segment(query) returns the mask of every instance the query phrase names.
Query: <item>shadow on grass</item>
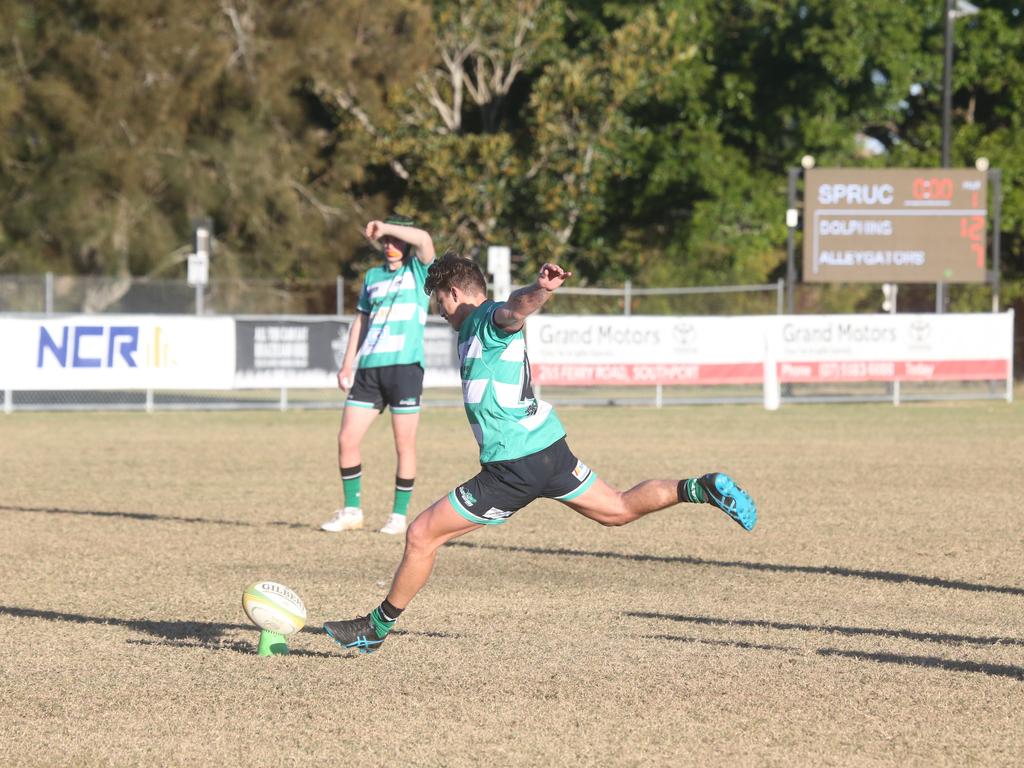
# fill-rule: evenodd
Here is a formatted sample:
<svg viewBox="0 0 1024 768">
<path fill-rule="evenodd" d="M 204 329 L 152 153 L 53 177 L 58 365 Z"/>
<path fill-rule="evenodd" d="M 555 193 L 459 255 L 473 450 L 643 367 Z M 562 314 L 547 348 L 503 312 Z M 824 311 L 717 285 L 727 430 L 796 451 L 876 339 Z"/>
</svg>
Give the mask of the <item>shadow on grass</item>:
<svg viewBox="0 0 1024 768">
<path fill-rule="evenodd" d="M 258 639 L 257 628 L 250 624 L 236 624 L 194 621 L 162 621 L 95 616 L 0 605 L 0 616 L 6 615 L 21 618 L 37 618 L 46 620 L 82 624 L 91 624 L 123 627 L 159 638 L 158 640 L 128 640 L 128 644 L 173 647 L 203 648 L 210 650 L 224 650 L 256 656 Z M 441 632 L 425 631 L 395 630 L 391 634 L 399 636 L 452 639 L 459 637 Z M 323 652 L 289 648 L 289 656 L 340 658 L 342 652 Z M 252 631 L 252 642 L 224 638 L 225 633 L 240 630 Z M 320 626 L 306 626 L 299 631 L 303 634 L 326 635 Z"/>
<path fill-rule="evenodd" d="M 946 659 L 928 656 L 915 656 L 887 653 L 873 653 L 824 648 L 819 648 L 814 652 L 823 657 L 838 657 L 871 662 L 895 664 L 915 667 L 939 669 L 946 671 L 974 673 L 1014 679 L 1024 681 L 1024 667 L 1008 665 Z M 641 636 L 647 639 L 662 640 L 674 642 L 718 646 L 726 646 L 747 649 L 777 651 L 792 653 L 800 653 L 799 649 L 785 646 L 752 643 L 740 641 L 701 639 L 693 637 L 661 634 Z"/>
<path fill-rule="evenodd" d="M 978 673 L 1015 679 L 1024 681 L 1024 667 L 1000 664 L 945 659 L 926 656 L 911 656 L 887 653 L 871 653 L 823 648 L 816 651 L 819 655 L 830 657 L 839 657 L 900 665 L 942 669 L 948 671 Z"/>
<path fill-rule="evenodd" d="M 152 513 L 94 510 L 77 510 L 53 507 L 37 507 L 0 505 L 0 511 L 30 512 L 59 515 L 86 516 L 129 519 L 143 521 L 164 521 L 234 527 L 274 527 L 296 529 L 312 529 L 312 526 L 300 523 L 283 521 L 273 521 L 266 523 L 255 523 L 247 521 L 233 520 L 220 520 L 207 518 L 170 515 Z"/>
<path fill-rule="evenodd" d="M 711 617 L 633 611 L 624 613 L 626 616 L 638 618 L 665 620 L 695 624 L 721 626 L 758 627 L 781 630 L 796 630 L 853 636 L 865 635 L 896 638 L 939 643 L 949 643 L 984 646 L 989 645 L 1009 645 L 1024 646 L 1024 639 L 986 636 L 972 636 L 947 633 L 936 633 L 897 629 L 804 624 L 752 619 L 728 619 Z"/>
<path fill-rule="evenodd" d="M 705 566 L 762 572 L 797 573 L 819 574 L 904 584 L 911 584 L 974 592 L 985 592 L 1015 595 L 1024 595 L 1024 587 L 992 585 L 890 571 L 845 568 L 837 566 L 812 566 L 708 559 L 690 556 L 670 556 L 553 548 L 484 544 L 461 541 L 452 541 L 445 546 L 561 557 L 587 557 L 628 561 Z"/>
</svg>

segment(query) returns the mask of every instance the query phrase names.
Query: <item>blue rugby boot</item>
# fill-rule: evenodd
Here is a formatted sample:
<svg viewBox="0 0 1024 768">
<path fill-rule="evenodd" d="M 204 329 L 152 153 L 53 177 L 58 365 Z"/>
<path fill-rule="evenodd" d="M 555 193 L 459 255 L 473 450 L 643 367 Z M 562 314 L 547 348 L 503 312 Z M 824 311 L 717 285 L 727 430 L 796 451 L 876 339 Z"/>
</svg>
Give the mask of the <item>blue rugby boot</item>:
<svg viewBox="0 0 1024 768">
<path fill-rule="evenodd" d="M 708 498 L 708 502 L 719 508 L 746 530 L 750 531 L 755 527 L 757 520 L 757 511 L 755 503 L 748 493 L 741 488 L 727 474 L 714 472 L 700 477 L 697 482 Z"/>
<path fill-rule="evenodd" d="M 374 617 L 375 610 L 371 614 L 347 621 L 325 622 L 323 626 L 325 632 L 336 642 L 344 648 L 357 650 L 361 654 L 371 653 L 377 650 L 383 643 L 394 624 Z"/>
</svg>

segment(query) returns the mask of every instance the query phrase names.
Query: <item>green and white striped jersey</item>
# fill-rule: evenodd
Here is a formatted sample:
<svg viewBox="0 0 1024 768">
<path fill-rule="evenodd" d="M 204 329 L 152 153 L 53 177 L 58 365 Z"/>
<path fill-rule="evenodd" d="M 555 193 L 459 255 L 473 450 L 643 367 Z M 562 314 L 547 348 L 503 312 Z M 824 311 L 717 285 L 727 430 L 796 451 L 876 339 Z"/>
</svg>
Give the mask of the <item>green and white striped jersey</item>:
<svg viewBox="0 0 1024 768">
<path fill-rule="evenodd" d="M 429 305 L 429 296 L 423 291 L 428 268 L 414 256 L 406 264 L 391 272 L 385 264 L 367 270 L 357 306 L 357 311 L 368 314 L 366 335 L 359 351 L 358 368 L 368 368 L 417 363 L 424 366 L 423 334 Z"/>
<path fill-rule="evenodd" d="M 494 324 L 492 315 L 502 304 L 487 300 L 464 321 L 460 329 L 458 344 L 465 409 L 474 435 L 480 447 L 480 462 L 485 463 L 514 460 L 541 451 L 566 435 L 565 431 L 550 404 L 534 397 L 523 330 L 508 333 Z"/>
</svg>

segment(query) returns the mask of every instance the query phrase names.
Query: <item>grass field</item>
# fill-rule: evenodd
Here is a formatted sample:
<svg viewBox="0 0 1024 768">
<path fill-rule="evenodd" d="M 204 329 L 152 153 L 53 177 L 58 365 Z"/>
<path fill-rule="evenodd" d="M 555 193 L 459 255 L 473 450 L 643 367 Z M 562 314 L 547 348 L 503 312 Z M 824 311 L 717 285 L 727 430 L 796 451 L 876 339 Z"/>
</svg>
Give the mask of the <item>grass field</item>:
<svg viewBox="0 0 1024 768">
<path fill-rule="evenodd" d="M 9 765 L 336 766 L 370 764 L 430 766 L 523 765 L 1014 765 L 1024 753 L 1024 542 L 1020 521 L 1024 487 L 1024 407 L 999 404 L 797 406 L 769 414 L 756 406 L 560 409 L 573 449 L 613 485 L 727 469 L 758 498 L 762 520 L 750 535 L 711 507 L 675 507 L 620 529 L 604 529 L 551 502 L 536 503 L 502 526 L 474 533 L 443 548 L 433 578 L 377 655 L 347 657 L 317 629 L 322 621 L 363 614 L 384 596 L 403 543 L 368 531 L 331 535 L 316 530 L 338 501 L 334 413 L 15 414 L 0 419 L 0 552 L 4 565 L 0 588 L 0 753 Z M 432 409 L 423 415 L 415 506 L 420 508 L 476 472 L 475 445 L 459 409 Z M 300 592 L 310 612 L 310 627 L 292 639 L 290 657 L 257 658 L 257 634 L 240 609 L 242 589 L 257 579 L 278 580 Z M 388 511 L 394 468 L 389 430 L 381 419 L 364 449 L 364 505 L 371 525 L 381 525 Z"/>
</svg>

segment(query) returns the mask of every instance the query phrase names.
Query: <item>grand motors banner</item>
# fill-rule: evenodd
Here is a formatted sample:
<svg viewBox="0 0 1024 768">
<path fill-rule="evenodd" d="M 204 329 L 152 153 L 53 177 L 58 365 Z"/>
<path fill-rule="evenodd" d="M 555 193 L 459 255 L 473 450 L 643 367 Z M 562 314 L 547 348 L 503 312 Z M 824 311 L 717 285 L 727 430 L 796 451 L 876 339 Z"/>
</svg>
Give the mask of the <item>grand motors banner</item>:
<svg viewBox="0 0 1024 768">
<path fill-rule="evenodd" d="M 768 355 L 777 361 L 779 381 L 785 383 L 809 382 L 1006 380 L 1012 375 L 1013 336 L 1013 314 L 1008 313 L 989 313 L 781 316 L 768 340 Z"/>
<path fill-rule="evenodd" d="M 730 317 L 542 316 L 531 318 L 527 325 L 528 351 L 536 383 L 556 385 L 746 384 L 764 382 L 765 365 L 775 365 L 779 382 L 817 382 L 959 380 L 1004 380 L 1012 375 L 1013 314 L 1007 314 L 742 316 Z"/>
<path fill-rule="evenodd" d="M 71 315 L 33 318 L 0 318 L 0 389 L 13 390 L 204 389 L 231 389 L 235 370 L 233 318 L 212 318 L 152 315 Z"/>
<path fill-rule="evenodd" d="M 540 384 L 581 386 L 602 385 L 759 383 L 763 377 L 764 339 L 763 322 L 773 318 L 734 317 L 571 316 L 539 315 L 527 321 L 527 346 L 534 381 Z"/>
</svg>

